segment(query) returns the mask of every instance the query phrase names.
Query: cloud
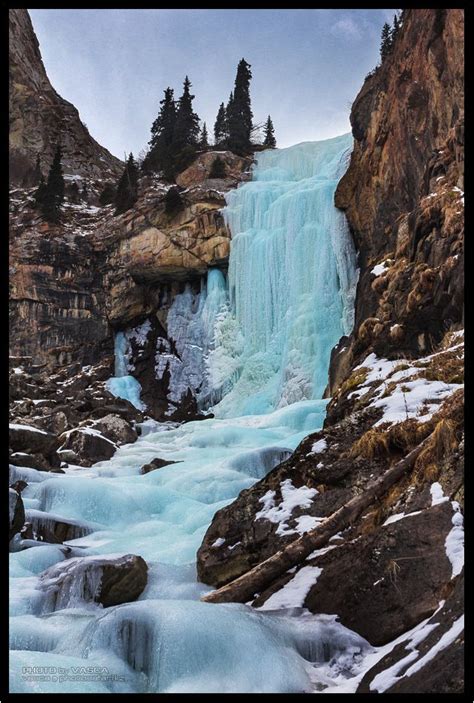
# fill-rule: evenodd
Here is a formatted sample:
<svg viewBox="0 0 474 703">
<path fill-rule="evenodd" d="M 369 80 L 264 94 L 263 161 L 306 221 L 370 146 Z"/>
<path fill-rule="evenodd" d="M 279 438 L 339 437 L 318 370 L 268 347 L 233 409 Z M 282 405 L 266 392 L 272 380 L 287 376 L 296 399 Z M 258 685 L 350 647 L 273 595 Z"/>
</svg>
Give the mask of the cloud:
<svg viewBox="0 0 474 703">
<path fill-rule="evenodd" d="M 339 20 L 332 26 L 330 30 L 333 35 L 338 36 L 344 36 L 345 38 L 357 40 L 362 38 L 362 32 L 360 27 L 351 17 L 347 17 Z"/>
</svg>

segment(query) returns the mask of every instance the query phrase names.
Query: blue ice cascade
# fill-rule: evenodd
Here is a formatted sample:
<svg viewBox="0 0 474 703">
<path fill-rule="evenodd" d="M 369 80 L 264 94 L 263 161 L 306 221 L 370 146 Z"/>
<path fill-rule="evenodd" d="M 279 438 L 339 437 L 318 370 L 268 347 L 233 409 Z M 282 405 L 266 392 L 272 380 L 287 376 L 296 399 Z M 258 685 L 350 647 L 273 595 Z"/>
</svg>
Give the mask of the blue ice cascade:
<svg viewBox="0 0 474 703">
<path fill-rule="evenodd" d="M 270 150 L 259 154 L 252 181 L 228 193 L 224 214 L 233 237 L 229 265 L 229 289 L 230 307 L 227 314 L 218 318 L 215 345 L 208 358 L 208 375 L 216 380 L 227 392 L 213 409 L 216 416 L 224 417 L 264 413 L 306 399 L 321 398 L 326 384 L 331 348 L 352 329 L 355 292 L 358 274 L 354 247 L 344 215 L 334 207 L 334 193 L 338 181 L 345 171 L 352 146 L 352 136 L 348 134 L 325 141 L 304 143 L 282 150 Z M 225 367 L 229 372 L 225 380 Z"/>
</svg>

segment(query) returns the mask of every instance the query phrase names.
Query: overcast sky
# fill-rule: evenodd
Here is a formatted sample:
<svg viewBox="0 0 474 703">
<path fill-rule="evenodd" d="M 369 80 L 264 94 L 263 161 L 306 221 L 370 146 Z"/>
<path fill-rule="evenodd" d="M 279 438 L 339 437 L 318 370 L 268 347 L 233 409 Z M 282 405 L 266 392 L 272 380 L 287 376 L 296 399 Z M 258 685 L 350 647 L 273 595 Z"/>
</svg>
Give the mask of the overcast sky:
<svg viewBox="0 0 474 703">
<path fill-rule="evenodd" d="M 237 63 L 243 57 L 250 63 L 252 72 L 251 93 L 254 121 L 261 122 L 272 114 L 278 146 L 283 147 L 304 141 L 328 138 L 349 131 L 349 110 L 366 74 L 378 63 L 381 28 L 384 22 L 393 18 L 394 10 L 136 10 L 36 9 L 29 10 L 49 78 L 57 91 L 77 107 L 92 136 L 119 158 L 131 150 L 137 155 L 147 145 L 151 125 L 157 114 L 164 89 L 169 85 L 174 88 L 176 98 L 181 94 L 183 78 L 188 74 L 193 85 L 195 109 L 211 134 L 219 103 L 226 103 L 234 82 Z"/>
</svg>

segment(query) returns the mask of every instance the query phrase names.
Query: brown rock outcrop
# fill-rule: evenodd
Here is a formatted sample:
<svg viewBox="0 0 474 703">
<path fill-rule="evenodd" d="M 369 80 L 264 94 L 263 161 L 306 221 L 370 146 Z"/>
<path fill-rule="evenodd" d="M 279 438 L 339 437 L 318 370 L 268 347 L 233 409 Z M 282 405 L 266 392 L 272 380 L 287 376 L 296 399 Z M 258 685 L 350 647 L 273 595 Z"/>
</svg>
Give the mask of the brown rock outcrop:
<svg viewBox="0 0 474 703">
<path fill-rule="evenodd" d="M 463 319 L 463 192 L 464 94 L 463 49 L 464 19 L 462 9 L 404 10 L 404 19 L 390 54 L 366 80 L 352 107 L 351 121 L 355 142 L 349 168 L 337 187 L 335 204 L 345 211 L 358 249 L 361 269 L 356 305 L 355 332 L 343 356 L 333 358 L 333 380 L 338 376 L 337 369 L 348 355 L 358 356 L 371 346 L 380 355 L 403 352 L 412 357 L 433 349 L 448 329 L 456 329 Z M 381 273 L 371 271 L 376 264 L 382 264 Z M 370 328 L 367 323 L 368 317 L 375 321 Z"/>
</svg>

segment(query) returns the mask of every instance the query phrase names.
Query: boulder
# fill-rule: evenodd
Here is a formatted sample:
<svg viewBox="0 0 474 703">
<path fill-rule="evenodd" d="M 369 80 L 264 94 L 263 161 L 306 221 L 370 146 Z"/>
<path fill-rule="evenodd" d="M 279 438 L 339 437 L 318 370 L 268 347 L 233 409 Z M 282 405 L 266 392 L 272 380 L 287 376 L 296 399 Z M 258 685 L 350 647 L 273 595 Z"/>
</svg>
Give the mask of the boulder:
<svg viewBox="0 0 474 703">
<path fill-rule="evenodd" d="M 94 422 L 92 426 L 100 432 L 107 438 L 119 445 L 135 442 L 138 437 L 136 430 L 131 426 L 129 422 L 122 417 L 114 414 L 109 414 Z"/>
<path fill-rule="evenodd" d="M 182 187 L 187 188 L 199 185 L 209 179 L 213 163 L 217 156 L 221 159 L 225 167 L 225 175 L 226 179 L 230 179 L 230 185 L 232 185 L 233 181 L 240 180 L 242 172 L 250 167 L 251 159 L 238 156 L 230 151 L 209 151 L 198 156 L 191 165 L 176 177 L 176 183 Z"/>
<path fill-rule="evenodd" d="M 40 454 L 32 454 L 21 452 L 15 452 L 10 455 L 9 460 L 10 464 L 31 468 L 44 471 L 48 471 L 51 467 L 49 462 Z"/>
<path fill-rule="evenodd" d="M 97 602 L 107 607 L 136 600 L 146 586 L 148 568 L 146 563 L 142 557 L 130 554 L 120 556 L 95 556 L 71 558 L 54 565 L 40 575 L 39 588 L 47 593 L 44 606 L 46 611 L 52 611 L 74 606 L 83 602 Z"/>
<path fill-rule="evenodd" d="M 72 450 L 78 458 L 78 465 L 87 467 L 97 462 L 109 459 L 113 456 L 117 448 L 116 444 L 102 435 L 99 431 L 93 428 L 85 427 L 70 430 L 59 437 L 63 441 L 62 450 Z"/>
<path fill-rule="evenodd" d="M 61 461 L 70 464 L 78 465 L 79 459 L 77 455 L 73 450 L 69 449 L 62 449 L 57 451 Z"/>
<path fill-rule="evenodd" d="M 26 481 L 20 479 L 11 484 L 10 488 L 14 490 L 19 494 L 29 485 Z"/>
<path fill-rule="evenodd" d="M 47 413 L 42 417 L 36 419 L 37 424 L 43 429 L 55 435 L 60 435 L 68 429 L 69 423 L 67 415 L 62 411 L 56 411 L 51 407 L 47 407 Z"/>
<path fill-rule="evenodd" d="M 56 449 L 58 445 L 56 436 L 53 434 L 32 426 L 13 423 L 9 427 L 9 440 L 10 448 L 15 452 L 27 452 L 33 454 L 37 453 L 47 457 Z"/>
<path fill-rule="evenodd" d="M 11 540 L 13 536 L 21 531 L 25 521 L 25 512 L 22 499 L 20 493 L 13 488 L 9 488 L 9 540 Z"/>
</svg>

